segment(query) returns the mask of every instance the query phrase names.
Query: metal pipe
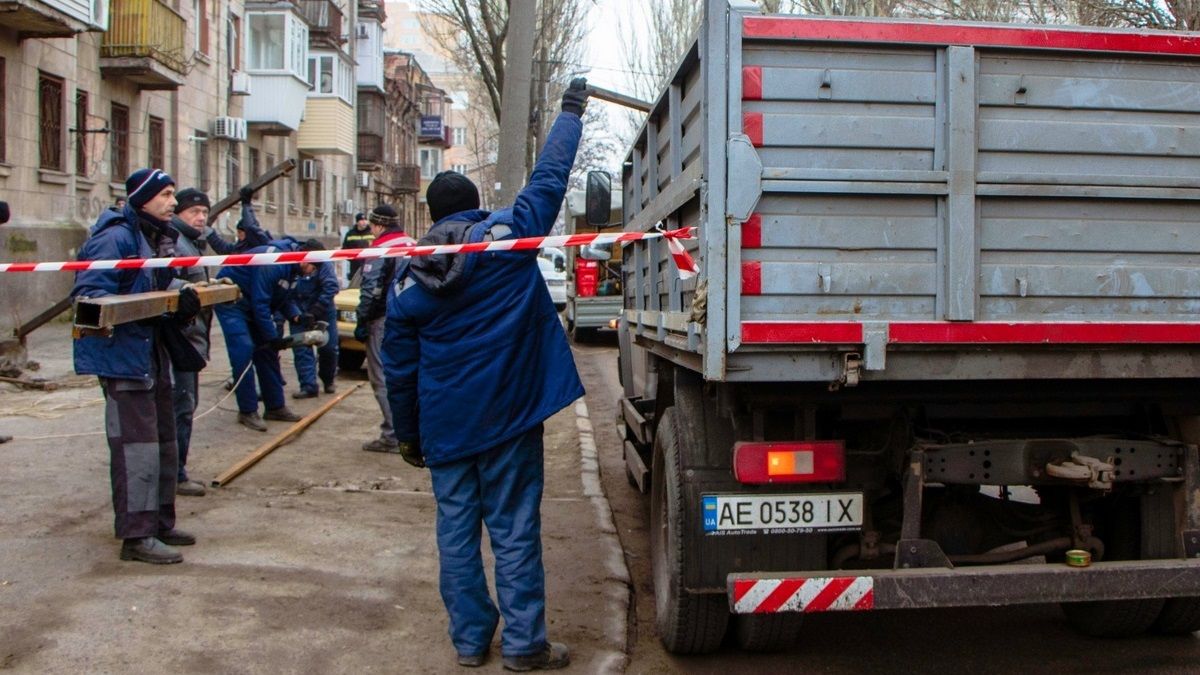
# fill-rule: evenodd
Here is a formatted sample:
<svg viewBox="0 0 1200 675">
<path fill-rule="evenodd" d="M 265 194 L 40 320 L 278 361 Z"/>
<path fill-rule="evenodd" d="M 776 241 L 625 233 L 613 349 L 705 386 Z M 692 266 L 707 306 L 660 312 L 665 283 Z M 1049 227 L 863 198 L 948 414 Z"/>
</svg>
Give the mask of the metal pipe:
<svg viewBox="0 0 1200 675">
<path fill-rule="evenodd" d="M 590 85 L 588 88 L 590 97 L 619 105 L 635 110 L 646 113 L 650 112 L 652 108 L 652 103 L 610 90 L 603 88 Z"/>
</svg>

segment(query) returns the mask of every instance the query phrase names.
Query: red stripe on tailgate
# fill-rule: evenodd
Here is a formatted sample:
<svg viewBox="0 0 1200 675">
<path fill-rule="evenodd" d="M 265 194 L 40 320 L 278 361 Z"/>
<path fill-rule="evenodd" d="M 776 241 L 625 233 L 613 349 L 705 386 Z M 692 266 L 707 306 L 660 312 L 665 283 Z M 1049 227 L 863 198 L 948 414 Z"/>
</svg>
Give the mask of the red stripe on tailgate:
<svg viewBox="0 0 1200 675">
<path fill-rule="evenodd" d="M 748 592 L 753 589 L 758 582 L 755 580 L 736 580 L 734 583 L 734 602 L 735 604 L 741 601 Z"/>
<path fill-rule="evenodd" d="M 744 261 L 742 264 L 742 295 L 761 295 L 762 290 L 761 275 L 761 267 L 762 263 L 759 261 Z"/>
<path fill-rule="evenodd" d="M 743 132 L 750 140 L 753 146 L 760 147 L 763 145 L 763 114 L 760 112 L 743 112 Z"/>
<path fill-rule="evenodd" d="M 852 576 L 843 578 L 836 578 L 830 579 L 828 583 L 822 591 L 816 596 L 802 610 L 806 612 L 814 612 L 827 611 L 830 607 L 855 580 Z"/>
<path fill-rule="evenodd" d="M 800 323 L 763 321 L 765 322 L 743 322 L 741 326 L 742 343 L 782 344 L 828 344 L 863 343 L 862 325 L 854 322 L 822 322 Z"/>
<path fill-rule="evenodd" d="M 1200 55 L 1200 37 L 1193 34 L 1172 34 L 1161 32 L 1110 31 L 1004 27 L 982 25 L 883 21 L 855 21 L 824 19 L 748 17 L 743 20 L 743 38 L 812 40 L 820 41 L 878 42 L 945 45 L 974 45 L 1003 47 L 1126 52 L 1159 54 Z"/>
<path fill-rule="evenodd" d="M 857 610 L 870 610 L 874 608 L 874 602 L 873 589 L 867 591 L 861 599 L 855 604 L 854 609 Z"/>
<path fill-rule="evenodd" d="M 783 579 L 778 587 L 754 609 L 754 613 L 772 613 L 777 612 L 784 603 L 793 596 L 805 581 L 804 579 Z"/>
<path fill-rule="evenodd" d="M 761 217 L 759 213 L 753 213 L 750 218 L 742 223 L 742 243 L 741 245 L 743 249 L 752 249 L 761 248 L 762 244 Z"/>
<path fill-rule="evenodd" d="M 1015 323 L 981 322 L 969 323 L 918 322 L 914 323 L 894 323 L 889 326 L 889 342 L 915 344 L 969 344 L 974 343 L 997 344 L 1127 344 L 1200 343 L 1200 323 Z"/>
<path fill-rule="evenodd" d="M 761 66 L 744 66 L 742 72 L 742 100 L 762 100 L 762 70 Z"/>
</svg>

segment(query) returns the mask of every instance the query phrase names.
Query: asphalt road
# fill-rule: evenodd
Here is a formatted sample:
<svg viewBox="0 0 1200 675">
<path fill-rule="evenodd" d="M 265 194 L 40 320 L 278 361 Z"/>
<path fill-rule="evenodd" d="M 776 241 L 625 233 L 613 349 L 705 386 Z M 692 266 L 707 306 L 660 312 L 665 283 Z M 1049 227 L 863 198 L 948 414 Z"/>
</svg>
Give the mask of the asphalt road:
<svg viewBox="0 0 1200 675">
<path fill-rule="evenodd" d="M 667 655 L 656 637 L 647 527 L 649 515 L 648 499 L 629 486 L 624 473 L 615 407 L 621 391 L 618 379 L 615 340 L 576 346 L 576 359 L 588 391 L 587 402 L 593 420 L 605 492 L 609 499 L 631 577 L 633 595 L 629 620 L 629 668 L 630 673 L 929 673 L 933 672 L 1010 673 L 1200 673 L 1200 639 L 1150 636 L 1126 640 L 1098 640 L 1077 635 L 1068 628 L 1056 605 L 995 608 L 832 613 L 807 617 L 799 642 L 788 652 L 767 655 L 745 654 L 729 642 L 714 655 L 684 658 Z"/>
</svg>

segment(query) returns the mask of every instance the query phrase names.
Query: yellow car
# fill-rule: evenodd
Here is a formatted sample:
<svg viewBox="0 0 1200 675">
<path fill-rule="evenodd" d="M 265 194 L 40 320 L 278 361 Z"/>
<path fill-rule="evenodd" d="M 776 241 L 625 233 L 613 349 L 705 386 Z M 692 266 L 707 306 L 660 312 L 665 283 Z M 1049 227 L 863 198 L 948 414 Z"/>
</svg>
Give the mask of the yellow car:
<svg viewBox="0 0 1200 675">
<path fill-rule="evenodd" d="M 337 313 L 337 328 L 339 340 L 339 369 L 344 370 L 356 370 L 362 368 L 365 358 L 365 345 L 354 337 L 354 332 L 356 325 L 356 311 L 358 306 L 360 291 L 356 283 L 351 286 L 342 290 L 335 296 L 335 305 Z"/>
</svg>

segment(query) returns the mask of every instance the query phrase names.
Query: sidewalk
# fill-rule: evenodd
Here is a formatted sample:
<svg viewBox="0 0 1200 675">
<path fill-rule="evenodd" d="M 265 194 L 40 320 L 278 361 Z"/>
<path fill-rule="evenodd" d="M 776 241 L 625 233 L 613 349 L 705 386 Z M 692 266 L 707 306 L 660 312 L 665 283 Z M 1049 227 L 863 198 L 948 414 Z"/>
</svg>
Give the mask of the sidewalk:
<svg viewBox="0 0 1200 675">
<path fill-rule="evenodd" d="M 199 545 L 184 549 L 185 563 L 162 567 L 118 561 L 109 501 L 107 449 L 102 435 L 29 440 L 35 436 L 89 433 L 103 428 L 98 386 L 71 376 L 68 328 L 55 324 L 34 335 L 29 356 L 44 365 L 38 376 L 79 384 L 49 394 L 0 385 L 0 430 L 17 438 L 0 449 L 0 669 L 28 672 L 455 672 L 454 653 L 446 634 L 447 619 L 438 594 L 433 502 L 427 472 L 411 468 L 397 456 L 361 452 L 359 445 L 374 434 L 379 414 L 366 384 L 292 443 L 279 449 L 227 487 L 177 501 L 180 526 L 198 535 Z M 601 672 L 623 664 L 626 587 L 621 575 L 611 570 L 613 535 L 605 532 L 594 497 L 581 483 L 580 427 L 575 409 L 567 408 L 546 423 L 546 484 L 543 518 L 550 637 L 571 645 L 574 664 L 568 672 Z M 188 472 L 204 483 L 287 425 L 275 422 L 267 435 L 234 425 L 235 413 L 217 410 L 198 422 Z M 201 374 L 201 412 L 225 394 L 220 385 L 228 371 L 219 338 L 212 367 Z M 500 672 L 498 641 L 482 672 Z M 301 415 L 329 398 L 295 402 Z M 338 382 L 345 389 L 364 377 L 353 373 Z M 288 357 L 284 374 L 295 381 Z"/>
</svg>

